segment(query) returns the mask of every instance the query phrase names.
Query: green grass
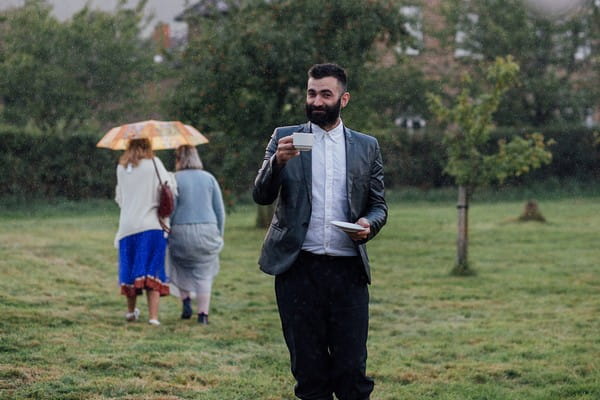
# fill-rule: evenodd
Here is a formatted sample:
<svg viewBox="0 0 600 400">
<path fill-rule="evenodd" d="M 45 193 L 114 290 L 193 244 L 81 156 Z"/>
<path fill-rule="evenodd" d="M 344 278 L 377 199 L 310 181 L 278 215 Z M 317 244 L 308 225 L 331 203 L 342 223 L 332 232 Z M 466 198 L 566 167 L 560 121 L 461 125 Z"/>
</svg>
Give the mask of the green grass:
<svg viewBox="0 0 600 400">
<path fill-rule="evenodd" d="M 523 201 L 474 202 L 470 210 L 470 258 L 476 277 L 450 277 L 455 257 L 456 211 L 453 200 L 392 202 L 389 223 L 369 245 L 373 274 L 368 372 L 377 381 L 372 400 L 429 399 L 439 400 L 562 399 L 596 400 L 600 398 L 600 261 L 600 197 L 537 199 L 548 224 L 514 222 L 523 209 Z M 115 250 L 112 245 L 117 222 L 117 208 L 107 200 L 81 203 L 62 202 L 31 208 L 16 204 L 0 209 L 0 399 L 293 399 L 293 382 L 273 296 L 273 279 L 259 271 L 256 263 L 264 231 L 254 228 L 254 207 L 241 206 L 227 219 L 226 246 L 222 254 L 221 272 L 215 283 L 210 326 L 199 326 L 193 321 L 180 321 L 180 303 L 173 297 L 161 299 L 161 327 L 124 322 L 125 299 L 118 293 Z M 142 316 L 147 318 L 146 303 L 141 301 Z"/>
</svg>

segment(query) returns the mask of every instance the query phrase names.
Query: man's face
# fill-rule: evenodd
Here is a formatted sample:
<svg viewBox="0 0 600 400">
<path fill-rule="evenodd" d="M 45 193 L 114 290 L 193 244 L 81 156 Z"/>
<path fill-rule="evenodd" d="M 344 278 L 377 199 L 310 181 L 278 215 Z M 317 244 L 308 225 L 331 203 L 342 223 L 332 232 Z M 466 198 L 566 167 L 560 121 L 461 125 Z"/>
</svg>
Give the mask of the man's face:
<svg viewBox="0 0 600 400">
<path fill-rule="evenodd" d="M 309 121 L 323 128 L 331 127 L 335 126 L 340 114 L 340 110 L 347 105 L 349 98 L 349 93 L 343 91 L 337 79 L 333 77 L 326 77 L 321 79 L 309 78 L 307 87 L 306 108 L 306 113 Z"/>
</svg>

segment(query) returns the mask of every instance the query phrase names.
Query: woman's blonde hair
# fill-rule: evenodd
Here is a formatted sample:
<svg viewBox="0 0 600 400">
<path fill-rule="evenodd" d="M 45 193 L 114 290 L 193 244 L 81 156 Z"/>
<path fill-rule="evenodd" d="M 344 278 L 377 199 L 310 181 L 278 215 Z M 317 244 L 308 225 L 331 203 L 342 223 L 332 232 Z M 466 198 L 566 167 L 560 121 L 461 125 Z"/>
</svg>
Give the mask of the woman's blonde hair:
<svg viewBox="0 0 600 400">
<path fill-rule="evenodd" d="M 131 163 L 133 166 L 137 166 L 141 160 L 147 158 L 151 160 L 154 156 L 150 140 L 146 138 L 141 139 L 134 139 L 130 140 L 125 151 L 122 155 L 119 160 L 119 165 L 126 166 Z"/>
<path fill-rule="evenodd" d="M 176 171 L 188 169 L 203 169 L 203 165 L 196 148 L 190 145 L 182 145 L 177 148 L 175 154 L 176 167 Z"/>
</svg>

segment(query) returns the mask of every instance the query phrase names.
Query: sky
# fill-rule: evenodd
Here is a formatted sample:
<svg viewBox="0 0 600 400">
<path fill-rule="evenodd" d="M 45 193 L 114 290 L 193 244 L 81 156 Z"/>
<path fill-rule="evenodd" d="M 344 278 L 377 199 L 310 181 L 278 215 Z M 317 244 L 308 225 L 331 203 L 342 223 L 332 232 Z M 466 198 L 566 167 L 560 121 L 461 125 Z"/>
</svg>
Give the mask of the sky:
<svg viewBox="0 0 600 400">
<path fill-rule="evenodd" d="M 147 14 L 154 14 L 155 16 L 148 28 L 144 30 L 143 35 L 148 36 L 152 33 L 153 27 L 159 22 L 168 23 L 171 28 L 172 35 L 179 37 L 185 35 L 187 28 L 187 24 L 174 21 L 174 17 L 179 14 L 189 5 L 196 2 L 193 0 L 149 0 L 145 8 Z M 71 17 L 75 12 L 79 10 L 89 1 L 92 7 L 107 11 L 114 10 L 118 0 L 48 0 L 49 3 L 53 5 L 53 14 L 60 20 L 65 20 Z M 24 4 L 25 0 L 0 0 L 0 10 L 16 6 L 20 6 Z M 126 3 L 133 6 L 137 4 L 137 0 L 130 0 Z"/>
</svg>

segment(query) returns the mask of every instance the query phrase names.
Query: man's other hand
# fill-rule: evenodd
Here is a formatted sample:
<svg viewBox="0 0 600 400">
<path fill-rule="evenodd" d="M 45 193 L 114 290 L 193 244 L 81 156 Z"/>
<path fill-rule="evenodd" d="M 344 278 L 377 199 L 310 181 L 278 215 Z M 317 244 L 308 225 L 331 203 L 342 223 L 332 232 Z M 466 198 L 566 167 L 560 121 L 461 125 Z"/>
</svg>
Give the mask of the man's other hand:
<svg viewBox="0 0 600 400">
<path fill-rule="evenodd" d="M 370 225 L 369 221 L 365 218 L 359 218 L 355 223 L 365 228 L 366 229 L 356 232 L 348 233 L 348 234 L 352 240 L 356 241 L 360 241 L 365 240 L 367 239 L 369 234 L 370 234 Z"/>
</svg>

